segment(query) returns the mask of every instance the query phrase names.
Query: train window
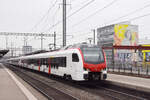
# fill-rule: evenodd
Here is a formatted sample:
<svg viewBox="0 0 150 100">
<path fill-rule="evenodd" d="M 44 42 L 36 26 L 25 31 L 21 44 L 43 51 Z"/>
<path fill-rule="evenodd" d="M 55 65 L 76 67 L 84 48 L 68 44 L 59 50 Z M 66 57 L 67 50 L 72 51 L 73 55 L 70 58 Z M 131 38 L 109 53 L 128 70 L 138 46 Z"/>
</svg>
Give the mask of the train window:
<svg viewBox="0 0 150 100">
<path fill-rule="evenodd" d="M 26 60 L 26 63 L 30 64 L 28 65 L 32 64 L 32 61 L 33 60 L 30 59 Z"/>
<path fill-rule="evenodd" d="M 57 68 L 58 70 L 58 67 L 66 67 L 66 57 L 56 57 L 54 58 L 50 58 L 50 61 L 51 67 Z"/>
<path fill-rule="evenodd" d="M 40 59 L 42 60 L 42 65 L 47 65 L 48 63 L 48 59 L 44 58 Z"/>
<path fill-rule="evenodd" d="M 62 63 L 62 67 L 66 67 L 66 57 L 62 57 L 63 59 Z"/>
<path fill-rule="evenodd" d="M 39 59 L 39 62 L 40 68 L 43 63 L 43 60 L 41 59 Z"/>
<path fill-rule="evenodd" d="M 75 53 L 73 53 L 72 56 L 72 62 L 79 62 L 79 58 L 77 54 Z"/>
<path fill-rule="evenodd" d="M 56 69 L 58 69 L 58 67 L 60 66 L 56 65 Z"/>
<path fill-rule="evenodd" d="M 37 59 L 31 59 L 33 65 L 34 64 L 36 66 L 40 65 L 39 64 L 39 60 Z"/>
<path fill-rule="evenodd" d="M 62 67 L 66 67 L 66 57 L 59 57 L 59 64 L 58 65 Z"/>
</svg>

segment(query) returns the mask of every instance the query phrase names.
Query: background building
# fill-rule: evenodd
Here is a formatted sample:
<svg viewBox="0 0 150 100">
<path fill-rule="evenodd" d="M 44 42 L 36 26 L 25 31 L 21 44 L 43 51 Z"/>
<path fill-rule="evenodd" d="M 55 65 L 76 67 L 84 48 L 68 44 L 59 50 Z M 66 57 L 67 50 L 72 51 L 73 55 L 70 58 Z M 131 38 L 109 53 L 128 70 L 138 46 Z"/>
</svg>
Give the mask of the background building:
<svg viewBox="0 0 150 100">
<path fill-rule="evenodd" d="M 114 24 L 116 25 L 112 25 L 103 27 L 97 29 L 97 40 L 98 40 L 97 44 L 101 46 L 107 46 L 120 45 L 118 46 L 122 45 L 137 46 L 138 44 L 138 26 L 136 25 L 131 25 L 127 24 L 129 25 L 123 24 Z"/>
<path fill-rule="evenodd" d="M 125 24 L 113 24 L 115 25 L 111 25 L 103 27 L 97 29 L 97 45 L 105 47 L 114 46 L 137 46 L 138 44 L 138 27 L 137 25 Z M 131 62 L 132 58 L 132 56 L 131 58 L 133 52 L 135 51 L 133 50 L 117 50 L 112 49 L 108 50 L 105 50 L 108 62 L 109 60 L 110 62 L 108 63 L 112 63 L 112 61 L 120 60 L 122 61 L 126 60 L 130 60 Z"/>
<path fill-rule="evenodd" d="M 23 54 L 27 54 L 32 52 L 32 46 L 23 46 L 22 50 Z"/>
</svg>

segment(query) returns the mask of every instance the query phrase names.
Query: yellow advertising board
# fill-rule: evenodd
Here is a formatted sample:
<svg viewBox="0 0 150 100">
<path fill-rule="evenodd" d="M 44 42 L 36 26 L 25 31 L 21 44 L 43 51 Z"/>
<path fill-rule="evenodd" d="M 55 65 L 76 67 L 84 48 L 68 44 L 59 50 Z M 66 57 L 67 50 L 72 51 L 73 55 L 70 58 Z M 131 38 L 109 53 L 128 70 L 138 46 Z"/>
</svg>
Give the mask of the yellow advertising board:
<svg viewBox="0 0 150 100">
<path fill-rule="evenodd" d="M 137 26 L 133 25 L 128 25 L 120 24 L 116 24 L 114 28 L 115 32 L 114 37 L 114 45 L 122 45 L 135 46 L 139 44 L 137 44 L 138 42 L 138 32 L 137 34 L 138 29 Z"/>
</svg>

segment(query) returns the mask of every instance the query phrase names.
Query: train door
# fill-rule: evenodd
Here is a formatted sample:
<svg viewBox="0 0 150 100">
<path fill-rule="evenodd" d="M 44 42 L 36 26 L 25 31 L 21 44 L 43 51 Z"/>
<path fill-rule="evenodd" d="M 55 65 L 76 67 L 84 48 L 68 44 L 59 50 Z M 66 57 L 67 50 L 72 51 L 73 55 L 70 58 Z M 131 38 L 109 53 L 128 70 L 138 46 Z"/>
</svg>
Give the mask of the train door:
<svg viewBox="0 0 150 100">
<path fill-rule="evenodd" d="M 44 65 L 43 68 L 43 72 L 48 73 L 49 73 L 50 61 L 50 59 L 48 58 L 44 58 L 43 65 Z"/>
<path fill-rule="evenodd" d="M 45 58 L 43 58 L 43 72 L 46 72 L 47 68 L 47 59 Z"/>
<path fill-rule="evenodd" d="M 79 62 L 79 57 L 77 53 L 72 53 L 72 61 L 70 62 L 72 62 L 71 66 L 72 70 L 72 75 L 73 79 L 75 79 L 76 80 L 78 76 L 79 74 L 80 76 L 81 70 Z"/>
<path fill-rule="evenodd" d="M 45 72 L 45 66 L 44 62 L 45 64 L 45 59 L 43 58 L 40 59 L 41 63 L 41 67 L 40 65 L 41 69 L 39 69 L 43 72 Z"/>
</svg>

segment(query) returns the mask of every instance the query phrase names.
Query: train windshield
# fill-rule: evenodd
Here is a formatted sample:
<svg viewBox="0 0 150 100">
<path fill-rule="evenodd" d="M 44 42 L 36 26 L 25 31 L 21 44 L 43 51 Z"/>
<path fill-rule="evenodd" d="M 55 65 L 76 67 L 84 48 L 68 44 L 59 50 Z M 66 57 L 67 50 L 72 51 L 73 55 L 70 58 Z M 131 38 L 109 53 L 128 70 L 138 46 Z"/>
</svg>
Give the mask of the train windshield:
<svg viewBox="0 0 150 100">
<path fill-rule="evenodd" d="M 101 48 L 93 48 L 87 47 L 89 48 L 82 48 L 82 50 L 84 58 L 84 62 L 87 63 L 94 64 L 98 64 L 104 62 L 104 56 L 102 51 Z"/>
</svg>

